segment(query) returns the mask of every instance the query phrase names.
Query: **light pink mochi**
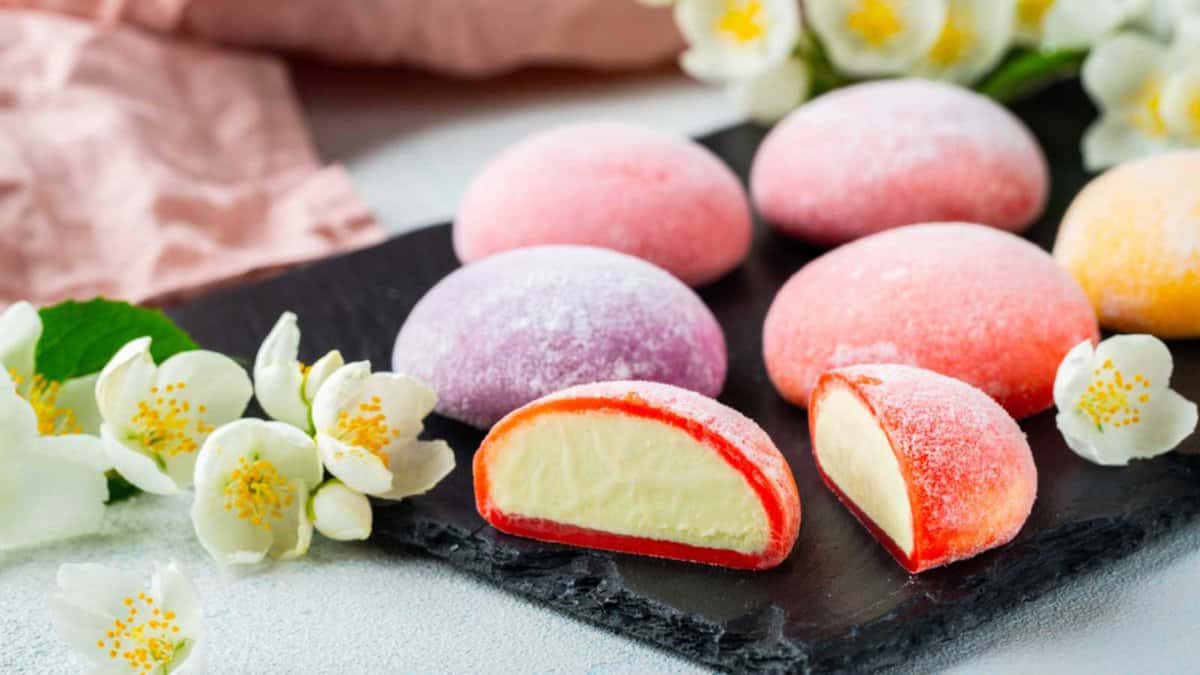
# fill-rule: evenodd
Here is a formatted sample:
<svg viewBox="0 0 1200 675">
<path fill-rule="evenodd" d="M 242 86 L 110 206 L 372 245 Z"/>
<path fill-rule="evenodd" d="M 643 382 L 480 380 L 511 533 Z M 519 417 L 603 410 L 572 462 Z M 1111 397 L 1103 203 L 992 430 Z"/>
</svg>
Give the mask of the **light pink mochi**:
<svg viewBox="0 0 1200 675">
<path fill-rule="evenodd" d="M 1034 137 L 1014 115 L 987 98 L 956 86 L 926 80 L 909 79 L 870 82 L 837 90 L 801 107 L 776 126 L 762 143 L 753 161 L 750 184 L 754 202 L 762 217 L 781 233 L 832 246 L 897 226 L 938 221 L 961 221 L 979 223 L 1014 232 L 1022 231 L 1038 218 L 1045 205 L 1049 187 L 1048 164 Z"/>
<path fill-rule="evenodd" d="M 529 137 L 502 152 L 474 179 L 463 199 L 453 231 L 454 249 L 465 264 L 505 250 L 544 244 L 572 244 L 602 247 L 636 256 L 665 269 L 691 286 L 711 282 L 738 266 L 747 255 L 752 237 L 752 224 L 747 196 L 736 175 L 711 152 L 689 140 L 621 123 L 589 122 L 564 126 Z"/>
<path fill-rule="evenodd" d="M 1017 419 L 1045 410 L 1052 404 L 1055 373 L 1065 354 L 1081 341 L 1099 339 L 1098 320 L 1081 287 L 1044 251 L 1020 237 L 983 226 L 957 223 L 940 223 L 904 227 L 863 238 L 821 256 L 797 272 L 776 294 L 762 328 L 764 356 L 769 376 L 783 398 L 805 407 L 821 373 L 848 365 L 885 363 L 917 366 L 964 381 L 986 392 Z"/>
</svg>

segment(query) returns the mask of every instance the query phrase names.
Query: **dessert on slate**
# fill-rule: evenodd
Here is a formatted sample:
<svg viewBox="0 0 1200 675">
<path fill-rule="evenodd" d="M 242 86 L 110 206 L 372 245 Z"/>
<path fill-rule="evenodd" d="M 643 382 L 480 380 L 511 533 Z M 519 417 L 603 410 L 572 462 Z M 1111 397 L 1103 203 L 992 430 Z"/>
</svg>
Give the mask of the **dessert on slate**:
<svg viewBox="0 0 1200 675">
<path fill-rule="evenodd" d="M 507 416 L 492 429 L 473 459 L 477 508 L 488 523 L 507 533 L 546 541 L 746 569 L 775 567 L 787 557 L 797 537 L 800 520 L 800 499 L 789 465 L 764 431 L 749 419 L 711 399 L 683 389 L 649 382 L 605 382 L 569 388 L 534 402 Z"/>
<path fill-rule="evenodd" d="M 805 407 L 819 375 L 830 368 L 862 363 L 898 363 L 923 367 L 969 382 L 993 397 L 1017 419 L 1045 410 L 1052 404 L 1055 373 L 1064 356 L 1080 341 L 1099 339 L 1098 327 L 1094 312 L 1079 286 L 1041 248 L 1012 234 L 979 225 L 943 223 L 904 227 L 873 235 L 831 251 L 802 268 L 782 287 L 771 305 L 763 329 L 764 356 L 770 378 L 784 399 Z"/>
<path fill-rule="evenodd" d="M 720 393 L 726 374 L 727 360 L 724 334 L 711 312 L 691 289 L 663 270 L 636 258 L 600 248 L 573 246 L 540 246 L 505 252 L 458 269 L 434 286 L 415 306 L 397 335 L 393 358 L 394 370 L 428 382 L 439 394 L 438 413 L 484 429 L 509 412 L 544 395 L 575 384 L 604 380 L 641 379 L 676 385 L 713 397 Z"/>
<path fill-rule="evenodd" d="M 1103 325 L 1124 332 L 1146 332 L 1169 338 L 1200 337 L 1200 149 L 1162 154 L 1119 166 L 1095 179 L 1077 196 L 1065 216 L 1054 249 L 1054 257 L 1076 278 L 1090 299 Z"/>
<path fill-rule="evenodd" d="M 461 261 L 470 262 L 504 250 L 542 244 L 577 244 L 604 247 L 640 257 L 665 269 L 692 286 L 712 281 L 739 265 L 747 254 L 751 240 L 750 204 L 739 180 L 719 158 L 691 140 L 625 124 L 592 122 L 561 127 L 529 137 L 503 152 L 476 177 L 465 194 L 453 228 L 454 247 Z"/>
<path fill-rule="evenodd" d="M 1037 475 L 1029 445 L 1015 421 L 985 393 L 963 382 L 927 370 L 899 365 L 861 365 L 831 371 L 822 376 L 813 396 L 810 423 L 814 456 L 824 481 L 882 545 L 909 571 L 915 573 L 963 559 L 1011 541 L 1027 519 L 1036 495 Z"/>
<path fill-rule="evenodd" d="M 755 205 L 766 220 L 780 232 L 822 244 L 838 244 L 890 228 L 923 222 L 962 220 L 1018 232 L 1035 222 L 1048 196 L 1048 163 L 1032 135 L 1011 112 L 981 95 L 947 84 L 912 79 L 871 82 L 847 87 L 825 95 L 795 111 L 773 129 L 760 146 L 751 169 L 751 191 Z"/>
</svg>

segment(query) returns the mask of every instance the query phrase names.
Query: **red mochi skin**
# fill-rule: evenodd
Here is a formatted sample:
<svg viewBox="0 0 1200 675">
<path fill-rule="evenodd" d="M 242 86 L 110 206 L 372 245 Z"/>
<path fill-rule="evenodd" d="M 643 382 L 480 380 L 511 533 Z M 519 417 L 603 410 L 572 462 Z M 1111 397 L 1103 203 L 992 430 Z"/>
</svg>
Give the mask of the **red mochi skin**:
<svg viewBox="0 0 1200 675">
<path fill-rule="evenodd" d="M 494 527 L 509 534 L 556 543 L 751 570 L 769 569 L 780 564 L 790 553 L 798 535 L 801 516 L 800 497 L 789 465 L 764 431 L 751 420 L 707 397 L 673 386 L 647 382 L 606 382 L 573 387 L 543 398 L 509 414 L 493 427 L 474 457 L 474 480 L 477 508 L 482 517 Z M 507 436 L 515 429 L 543 414 L 603 411 L 644 418 L 678 428 L 711 449 L 746 478 L 764 507 L 770 530 L 769 543 L 763 551 L 753 554 L 593 530 L 562 523 L 505 513 L 491 501 L 488 465 L 497 454 L 504 452 Z"/>
<path fill-rule="evenodd" d="M 1099 327 L 1095 313 L 1079 285 L 1044 251 L 1022 238 L 989 227 L 959 223 L 941 223 L 903 227 L 866 237 L 829 252 L 804 266 L 780 289 L 769 310 L 763 328 L 764 357 L 770 378 L 781 395 L 795 405 L 805 406 L 820 374 L 833 368 L 864 363 L 898 363 L 921 367 L 963 380 L 990 395 L 1018 420 L 1051 407 L 1056 370 L 1068 351 L 1083 340 L 1098 341 Z"/>
<path fill-rule="evenodd" d="M 971 557 L 1011 541 L 1027 520 L 1036 497 L 1037 473 L 1027 439 L 1015 421 L 986 394 L 958 380 L 921 369 L 895 365 L 863 365 L 834 370 L 823 375 L 814 393 L 809 419 L 817 468 L 827 486 L 908 572 L 916 573 Z M 907 486 L 914 530 L 913 554 L 906 554 L 850 500 L 824 473 L 815 431 L 823 396 L 835 387 L 846 387 L 869 408 L 891 443 Z"/>
<path fill-rule="evenodd" d="M 454 251 L 464 264 L 510 249 L 546 244 L 575 244 L 608 248 L 650 261 L 692 287 L 714 281 L 739 265 L 749 252 L 752 230 L 749 200 L 738 178 L 717 156 L 691 140 L 625 124 L 588 121 L 557 128 L 526 138 L 502 152 L 472 182 L 463 198 L 453 229 Z"/>
<path fill-rule="evenodd" d="M 912 79 L 870 82 L 839 89 L 798 108 L 771 131 L 760 146 L 753 161 L 750 183 L 754 204 L 765 220 L 781 233 L 824 245 L 835 245 L 891 228 L 932 221 L 971 221 L 1018 233 L 1033 223 L 1044 208 L 1049 190 L 1049 166 L 1035 138 L 1013 114 L 984 96 L 950 84 Z"/>
</svg>

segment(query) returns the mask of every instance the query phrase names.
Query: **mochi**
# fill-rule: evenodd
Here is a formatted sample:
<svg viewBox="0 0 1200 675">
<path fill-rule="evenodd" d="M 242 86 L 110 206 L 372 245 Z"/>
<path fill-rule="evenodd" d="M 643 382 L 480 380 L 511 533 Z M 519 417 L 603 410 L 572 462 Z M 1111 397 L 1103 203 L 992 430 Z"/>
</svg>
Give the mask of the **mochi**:
<svg viewBox="0 0 1200 675">
<path fill-rule="evenodd" d="M 499 155 L 472 181 L 462 201 L 453 229 L 454 248 L 460 260 L 468 263 L 502 251 L 541 244 L 575 244 L 605 247 L 639 257 L 663 268 L 691 286 L 713 281 L 739 265 L 749 252 L 752 230 L 749 201 L 738 178 L 717 156 L 691 140 L 635 126 L 608 122 L 584 122 L 556 128 L 524 139 Z"/>
<path fill-rule="evenodd" d="M 1144 332 L 1167 338 L 1200 338 L 1200 149 L 1161 154 L 1122 165 L 1093 180 L 1075 199 L 1063 219 L 1054 249 L 1054 256 L 1082 286 L 1104 326 L 1124 332 Z"/>
<path fill-rule="evenodd" d="M 1100 335 L 1096 317 L 1081 288 L 1045 251 L 1017 236 L 987 227 L 956 222 L 902 227 L 867 237 L 828 252 L 805 266 L 783 285 L 770 306 L 763 328 L 764 357 L 771 380 L 783 398 L 805 407 L 820 373 L 836 367 L 865 363 L 898 363 L 922 367 L 966 381 L 992 396 L 1014 417 L 1023 418 L 1051 407 L 1056 369 L 1069 350 L 1084 340 L 1096 341 Z"/>
<path fill-rule="evenodd" d="M 1015 116 L 988 98 L 953 85 L 918 79 L 867 82 L 833 91 L 797 109 L 775 127 L 762 142 L 754 158 L 750 176 L 754 204 L 766 221 L 781 233 L 821 244 L 835 245 L 890 228 L 932 221 L 964 221 L 980 223 L 1010 231 L 1021 231 L 1033 223 L 1044 208 L 1049 188 L 1048 164 L 1034 137 Z"/>
<path fill-rule="evenodd" d="M 788 556 L 797 538 L 800 521 L 800 501 L 794 478 L 785 459 L 764 431 L 745 416 L 709 398 L 684 389 L 651 382 L 609 382 L 572 387 L 536 401 L 508 415 L 493 428 L 474 457 L 474 477 L 477 508 L 485 520 L 503 532 L 545 541 L 746 569 L 774 568 Z"/>
<path fill-rule="evenodd" d="M 899 365 L 861 365 L 830 371 L 821 377 L 814 394 L 809 420 L 814 457 L 825 484 L 906 570 L 915 573 L 970 557 L 1011 541 L 1027 520 L 1036 496 L 1037 475 L 1030 447 L 1016 422 L 984 392 L 963 382 L 927 370 Z"/>
<path fill-rule="evenodd" d="M 727 359 L 724 335 L 712 313 L 692 290 L 662 269 L 631 256 L 599 248 L 575 246 L 542 246 L 514 250 L 462 267 L 441 280 L 417 303 L 399 331 L 394 347 L 393 368 L 429 383 L 438 393 L 437 413 L 486 429 L 509 412 L 544 395 L 575 384 L 634 378 L 676 385 L 714 397 L 720 392 L 726 375 Z"/>
</svg>

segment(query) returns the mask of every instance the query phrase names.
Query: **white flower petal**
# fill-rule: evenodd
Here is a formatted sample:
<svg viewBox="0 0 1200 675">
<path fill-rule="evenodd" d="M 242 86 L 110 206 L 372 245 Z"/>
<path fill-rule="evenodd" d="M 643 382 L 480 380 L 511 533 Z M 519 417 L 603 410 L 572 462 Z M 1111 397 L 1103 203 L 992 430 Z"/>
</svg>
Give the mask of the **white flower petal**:
<svg viewBox="0 0 1200 675">
<path fill-rule="evenodd" d="M 48 458 L 53 458 L 78 465 L 102 474 L 112 467 L 108 459 L 104 441 L 96 436 L 80 434 L 68 434 L 70 435 L 47 436 L 41 437 L 37 444 L 38 451 Z"/>
<path fill-rule="evenodd" d="M 330 480 L 323 484 L 312 497 L 312 510 L 316 529 L 325 537 L 340 541 L 363 540 L 369 537 L 372 527 L 373 515 L 370 503 L 366 496 L 347 487 L 338 480 Z"/>
<path fill-rule="evenodd" d="M 103 472 L 82 463 L 64 461 L 53 455 L 40 456 L 31 452 L 6 458 L 4 469 L 0 474 L 0 549 L 19 548 L 89 534 L 98 530 L 102 522 L 108 493 L 107 482 Z"/>
<path fill-rule="evenodd" d="M 22 301 L 10 306 L 0 314 L 0 370 L 14 370 L 19 376 L 26 377 L 34 373 L 36 346 L 42 334 L 43 326 L 38 312 L 30 303 Z"/>
<path fill-rule="evenodd" d="M 1090 96 L 1104 109 L 1120 108 L 1136 104 L 1136 100 L 1149 83 L 1161 78 L 1166 68 L 1167 52 L 1163 46 L 1141 35 L 1125 33 L 1097 45 L 1089 54 L 1083 66 L 1081 75 L 1083 84 Z"/>
<path fill-rule="evenodd" d="M 315 398 L 321 386 L 329 377 L 334 372 L 341 368 L 345 363 L 344 359 L 339 350 L 331 350 L 313 364 L 305 378 L 303 394 L 306 403 L 311 403 Z"/>
<path fill-rule="evenodd" d="M 1168 41 L 1176 34 L 1178 25 L 1191 16 L 1200 15 L 1200 0 L 1150 0 L 1148 10 L 1137 23 L 1138 27 L 1164 41 Z"/>
<path fill-rule="evenodd" d="M 389 451 L 389 461 L 388 466 L 393 475 L 392 486 L 385 492 L 376 494 L 379 498 L 395 500 L 425 493 L 434 487 L 454 469 L 456 464 L 454 452 L 445 441 L 415 441 L 405 446 Z"/>
<path fill-rule="evenodd" d="M 368 494 L 381 494 L 390 491 L 394 476 L 379 457 L 363 449 L 354 447 L 341 442 L 329 435 L 318 433 L 317 444 L 326 469 L 348 486 L 360 492 Z"/>
<path fill-rule="evenodd" d="M 215 352 L 200 350 L 178 353 L 164 361 L 157 371 L 156 382 L 161 387 L 180 382 L 186 383 L 185 390 L 176 393 L 177 399 L 191 402 L 196 417 L 215 427 L 240 418 L 253 395 L 253 386 L 245 370 L 229 357 Z M 205 412 L 199 413 L 198 406 L 204 406 Z"/>
<path fill-rule="evenodd" d="M 190 579 L 182 571 L 176 562 L 172 561 L 164 565 L 158 562 L 154 563 L 150 586 L 152 595 L 158 600 L 161 606 L 176 613 L 175 622 L 183 632 L 198 640 L 202 637 L 203 625 L 203 617 L 196 590 Z"/>
<path fill-rule="evenodd" d="M 156 368 L 150 354 L 151 338 L 139 338 L 124 345 L 109 361 L 101 372 L 96 384 L 95 396 L 99 411 L 104 419 L 110 421 L 126 421 L 138 412 L 138 403 L 144 400 L 155 381 Z"/>
<path fill-rule="evenodd" d="M 56 407 L 72 412 L 81 432 L 87 434 L 98 435 L 102 419 L 96 400 L 95 393 L 96 385 L 99 379 L 99 372 L 91 375 L 70 379 L 61 383 L 57 396 Z"/>
<path fill-rule="evenodd" d="M 250 460 L 261 458 L 271 462 L 281 474 L 298 479 L 311 488 L 319 484 L 323 474 L 320 458 L 313 439 L 295 427 L 281 422 L 271 422 L 250 418 L 246 418 L 224 425 L 209 436 L 199 454 L 194 477 L 197 486 L 224 485 L 229 473 L 237 469 L 242 458 Z"/>
<path fill-rule="evenodd" d="M 0 368 L 0 430 L 4 430 L 0 437 L 0 458 L 14 452 L 28 452 L 34 448 L 37 437 L 37 418 L 31 406 L 16 393 L 15 387 L 7 372 Z"/>
<path fill-rule="evenodd" d="M 109 463 L 124 478 L 136 487 L 147 492 L 164 495 L 176 494 L 179 490 L 179 485 L 166 472 L 166 465 L 161 465 L 138 448 L 132 447 L 122 440 L 120 432 L 111 425 L 106 423 L 101 426 L 101 436 L 105 444 L 105 450 Z"/>
<path fill-rule="evenodd" d="M 1162 106 L 1162 114 L 1168 129 L 1173 135 L 1191 144 L 1200 145 L 1200 54 L 1196 63 L 1172 75 L 1163 89 Z"/>
<path fill-rule="evenodd" d="M 405 442 L 417 436 L 423 428 L 423 419 L 431 413 L 437 402 L 437 395 L 431 387 L 419 379 L 406 375 L 387 372 L 372 373 L 366 380 L 358 395 L 351 401 L 351 405 L 357 406 L 361 403 L 369 403 L 376 397 L 386 419 L 386 423 L 394 435 L 394 443 Z"/>
<path fill-rule="evenodd" d="M 338 369 L 327 378 L 318 391 L 313 401 L 311 413 L 316 433 L 332 433 L 336 426 L 339 414 L 343 410 L 348 408 L 351 402 L 358 398 L 367 378 L 371 375 L 370 362 L 360 361 L 348 364 Z"/>
<path fill-rule="evenodd" d="M 1039 44 L 1041 39 L 1044 21 L 1055 0 L 1017 0 L 1015 14 L 1015 43 L 1030 46 Z"/>
<path fill-rule="evenodd" d="M 834 65 L 851 75 L 860 76 L 892 75 L 904 72 L 927 52 L 937 38 L 945 22 L 947 7 L 944 0 L 808 0 L 806 4 L 807 17 L 821 39 Z"/>
<path fill-rule="evenodd" d="M 272 533 L 265 529 L 237 516 L 234 512 L 224 509 L 224 495 L 219 484 L 202 486 L 198 484 L 191 512 L 192 521 L 198 539 L 207 552 L 221 565 L 254 564 L 264 559 L 272 544 Z"/>
<path fill-rule="evenodd" d="M 811 89 L 811 76 L 807 63 L 799 59 L 792 58 L 770 68 L 755 76 L 730 85 L 730 94 L 740 107 L 754 121 L 767 124 L 777 121 L 802 104 L 809 96 Z"/>
<path fill-rule="evenodd" d="M 1150 137 L 1138 128 L 1131 126 L 1122 115 L 1105 114 L 1099 121 L 1090 126 L 1083 136 L 1082 150 L 1085 167 L 1090 171 L 1097 171 L 1139 158 L 1167 150 L 1172 146 L 1167 139 Z"/>
<path fill-rule="evenodd" d="M 1068 409 L 1073 407 L 1086 390 L 1092 379 L 1094 366 L 1094 349 L 1090 341 L 1086 340 L 1079 343 L 1067 353 L 1057 370 L 1054 385 L 1053 395 L 1056 406 L 1061 409 Z"/>
<path fill-rule="evenodd" d="M 285 311 L 262 343 L 257 354 L 253 370 L 255 395 L 264 411 L 272 418 L 304 429 L 308 429 L 308 406 L 303 397 L 304 378 L 298 358 L 300 335 L 296 314 Z"/>
<path fill-rule="evenodd" d="M 1101 342 L 1095 350 L 1095 368 L 1101 368 L 1111 359 L 1113 368 L 1121 370 L 1124 380 L 1131 381 L 1138 375 L 1148 379 L 1153 390 L 1167 387 L 1173 368 L 1173 363 L 1170 351 L 1164 342 L 1154 336 L 1145 334 L 1114 335 Z"/>
<path fill-rule="evenodd" d="M 140 579 L 123 571 L 92 563 L 68 563 L 60 566 L 57 575 L 57 583 L 64 601 L 71 605 L 87 609 L 99 616 L 116 617 L 124 616 L 126 612 L 123 602 L 130 588 L 140 588 L 142 584 Z"/>
<path fill-rule="evenodd" d="M 106 649 L 97 645 L 97 641 L 110 627 L 114 617 L 110 614 L 97 612 L 93 609 L 82 607 L 72 603 L 64 593 L 58 593 L 50 597 L 50 613 L 51 621 L 57 635 L 73 649 L 94 663 L 103 662 L 108 656 Z"/>
<path fill-rule="evenodd" d="M 726 82 L 752 76 L 788 58 L 799 39 L 801 22 L 798 2 L 791 0 L 680 0 L 675 7 L 675 20 L 689 47 L 680 58 L 681 67 L 692 76 L 702 80 Z"/>
<path fill-rule="evenodd" d="M 1042 46 L 1046 49 L 1078 49 L 1090 47 L 1122 27 L 1129 24 L 1146 12 L 1149 6 L 1148 0 L 1057 0 L 1045 16 L 1042 27 Z"/>
<path fill-rule="evenodd" d="M 287 560 L 300 557 L 307 553 L 312 540 L 313 524 L 307 514 L 307 506 L 309 498 L 309 491 L 306 485 L 299 481 L 291 481 L 295 492 L 292 506 L 283 510 L 283 517 L 272 521 L 273 540 L 269 555 L 276 559 Z"/>
<path fill-rule="evenodd" d="M 1174 391 L 1169 389 L 1160 393 L 1157 399 L 1143 410 L 1143 421 L 1140 426 L 1145 427 L 1141 441 L 1137 446 L 1136 457 L 1143 458 L 1156 456 L 1172 450 L 1196 430 L 1198 418 L 1197 405 Z"/>
<path fill-rule="evenodd" d="M 948 11 L 943 26 L 933 44 L 916 63 L 910 72 L 921 77 L 948 80 L 964 84 L 972 84 L 996 66 L 1003 57 L 1011 44 L 1016 16 L 1015 0 L 948 0 Z"/>
</svg>

